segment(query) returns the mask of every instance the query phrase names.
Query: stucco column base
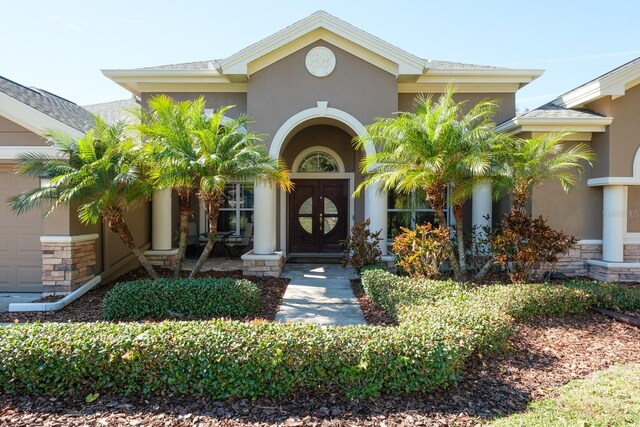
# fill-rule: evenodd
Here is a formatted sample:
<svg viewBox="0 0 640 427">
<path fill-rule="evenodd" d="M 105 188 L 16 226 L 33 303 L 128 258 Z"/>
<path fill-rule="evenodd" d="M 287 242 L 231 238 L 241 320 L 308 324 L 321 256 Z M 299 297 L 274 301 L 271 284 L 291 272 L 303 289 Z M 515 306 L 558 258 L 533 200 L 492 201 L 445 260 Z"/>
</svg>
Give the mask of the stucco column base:
<svg viewBox="0 0 640 427">
<path fill-rule="evenodd" d="M 88 235 L 65 236 L 41 236 L 42 254 L 42 274 L 43 296 L 56 295 L 66 295 L 75 290 L 96 276 L 96 240 L 99 234 L 86 234 Z"/>
<path fill-rule="evenodd" d="M 162 250 L 149 250 L 144 252 L 144 254 L 147 259 L 152 266 L 165 267 L 163 268 L 173 269 L 177 265 L 177 261 L 178 249 Z"/>
<path fill-rule="evenodd" d="M 241 256 L 243 263 L 243 275 L 248 276 L 262 276 L 279 277 L 284 267 L 285 259 L 281 252 L 275 252 L 271 254 L 264 255 L 260 254 L 255 254 L 253 250 Z"/>
<path fill-rule="evenodd" d="M 597 260 L 589 260 L 587 263 L 589 267 L 589 277 L 597 280 L 609 282 L 635 282 L 640 281 L 640 263 L 625 262 L 615 263 Z"/>
</svg>

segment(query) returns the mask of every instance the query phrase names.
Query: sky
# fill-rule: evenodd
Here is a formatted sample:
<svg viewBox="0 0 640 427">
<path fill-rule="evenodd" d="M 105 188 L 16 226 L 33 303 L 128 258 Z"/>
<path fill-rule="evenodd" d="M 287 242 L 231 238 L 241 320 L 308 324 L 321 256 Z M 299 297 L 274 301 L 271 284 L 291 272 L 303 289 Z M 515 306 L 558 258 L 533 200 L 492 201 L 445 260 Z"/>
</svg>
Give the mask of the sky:
<svg viewBox="0 0 640 427">
<path fill-rule="evenodd" d="M 128 98 L 128 92 L 101 74 L 101 69 L 129 68 L 224 58 L 321 9 L 419 57 L 513 68 L 544 69 L 545 74 L 518 92 L 516 102 L 518 109 L 533 108 L 552 100 L 557 96 L 614 68 L 640 56 L 640 2 L 623 0 L 489 1 L 373 0 L 227 1 L 163 0 L 57 1 L 0 0 L 0 46 L 0 75 L 27 86 L 39 87 L 82 105 L 92 104 Z"/>
</svg>

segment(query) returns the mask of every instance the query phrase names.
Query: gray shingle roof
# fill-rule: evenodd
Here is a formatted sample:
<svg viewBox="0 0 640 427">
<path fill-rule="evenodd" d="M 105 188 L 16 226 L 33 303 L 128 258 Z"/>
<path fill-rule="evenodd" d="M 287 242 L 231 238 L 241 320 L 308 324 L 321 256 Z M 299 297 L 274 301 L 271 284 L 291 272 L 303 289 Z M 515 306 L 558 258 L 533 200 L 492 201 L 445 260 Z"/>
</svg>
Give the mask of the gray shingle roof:
<svg viewBox="0 0 640 427">
<path fill-rule="evenodd" d="M 220 60 L 213 60 L 199 61 L 183 63 L 163 65 L 137 68 L 139 70 L 204 70 L 214 69 L 212 64 Z M 438 69 L 499 69 L 502 67 L 497 67 L 448 61 L 434 60 L 428 60 L 427 67 Z"/>
<path fill-rule="evenodd" d="M 85 109 L 94 114 L 99 115 L 108 123 L 112 124 L 120 121 L 124 121 L 130 123 L 135 121 L 135 116 L 127 110 L 141 107 L 132 97 L 128 99 L 84 106 Z"/>
<path fill-rule="evenodd" d="M 571 119 L 578 118 L 576 119 L 584 118 L 605 117 L 588 109 L 568 109 L 554 104 L 550 102 L 524 114 L 520 117 L 533 118 L 564 118 Z"/>
<path fill-rule="evenodd" d="M 505 69 L 502 67 L 498 67 L 482 65 L 456 62 L 445 61 L 437 60 L 430 60 L 426 63 L 428 67 L 440 69 Z"/>
<path fill-rule="evenodd" d="M 0 76 L 0 91 L 13 98 L 67 125 L 82 132 L 86 131 L 93 125 L 93 121 L 89 113 L 83 108 L 72 102 L 41 89 L 26 87 L 10 80 Z"/>
<path fill-rule="evenodd" d="M 154 66 L 138 68 L 136 69 L 140 70 L 207 70 L 213 68 L 212 64 L 218 60 L 208 60 L 206 61 L 198 61 L 182 63 Z"/>
</svg>

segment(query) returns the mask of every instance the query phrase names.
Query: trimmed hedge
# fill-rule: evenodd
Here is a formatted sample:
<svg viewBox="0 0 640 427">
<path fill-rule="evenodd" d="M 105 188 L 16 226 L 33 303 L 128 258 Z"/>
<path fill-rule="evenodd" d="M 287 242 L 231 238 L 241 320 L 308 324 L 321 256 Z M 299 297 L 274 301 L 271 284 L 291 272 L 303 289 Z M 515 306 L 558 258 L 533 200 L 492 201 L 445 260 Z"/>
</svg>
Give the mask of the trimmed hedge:
<svg viewBox="0 0 640 427">
<path fill-rule="evenodd" d="M 385 309 L 400 322 L 432 321 L 440 316 L 449 317 L 459 315 L 460 304 L 465 303 L 471 306 L 480 306 L 489 311 L 501 313 L 517 320 L 526 320 L 531 318 L 557 315 L 580 314 L 586 312 L 592 305 L 617 310 L 640 311 L 640 288 L 608 283 L 574 281 L 561 284 L 518 284 L 477 286 L 451 281 L 443 281 L 424 279 L 419 280 L 400 277 L 382 271 L 367 271 L 362 278 L 363 288 L 377 306 Z"/>
<path fill-rule="evenodd" d="M 344 327 L 326 327 L 308 324 L 250 323 L 221 320 L 196 322 L 61 324 L 31 324 L 0 329 L 0 390 L 10 393 L 62 396 L 71 393 L 111 392 L 121 394 L 145 394 L 180 396 L 206 396 L 211 398 L 244 397 L 281 397 L 296 392 L 333 391 L 359 397 L 374 396 L 384 393 L 407 393 L 431 390 L 453 384 L 475 345 L 476 336 L 458 325 L 442 323 L 429 326 L 405 325 L 395 328 L 358 326 Z"/>
<path fill-rule="evenodd" d="M 123 320 L 156 319 L 170 317 L 193 316 L 203 317 L 222 316 L 241 317 L 257 312 L 260 301 L 260 292 L 257 285 L 247 280 L 203 278 L 197 279 L 160 279 L 155 281 L 143 280 L 120 283 L 108 292 L 104 299 L 102 309 L 103 317 L 107 320 Z"/>
<path fill-rule="evenodd" d="M 640 290 L 614 285 L 573 282 L 566 285 L 512 285 L 474 286 L 444 281 L 404 279 L 378 269 L 363 273 L 363 286 L 375 303 L 388 309 L 399 321 L 399 327 L 374 327 L 368 326 L 326 327 L 309 324 L 286 324 L 263 322 L 244 323 L 226 320 L 150 323 L 36 324 L 0 328 L 0 392 L 55 396 L 83 393 L 103 393 L 206 397 L 218 399 L 232 397 L 256 398 L 261 396 L 281 398 L 294 393 L 324 391 L 359 397 L 430 391 L 455 384 L 466 362 L 475 355 L 503 351 L 514 328 L 514 319 L 585 312 L 592 304 L 631 310 L 640 309 Z M 118 288 L 118 295 L 134 302 L 114 304 L 119 307 L 135 307 L 138 313 L 145 298 L 165 300 L 143 282 Z M 210 291 L 226 282 L 234 298 L 241 294 L 234 286 L 243 281 L 217 281 Z M 207 299 L 198 292 L 196 300 Z M 221 293 L 211 297 L 222 299 Z"/>
</svg>

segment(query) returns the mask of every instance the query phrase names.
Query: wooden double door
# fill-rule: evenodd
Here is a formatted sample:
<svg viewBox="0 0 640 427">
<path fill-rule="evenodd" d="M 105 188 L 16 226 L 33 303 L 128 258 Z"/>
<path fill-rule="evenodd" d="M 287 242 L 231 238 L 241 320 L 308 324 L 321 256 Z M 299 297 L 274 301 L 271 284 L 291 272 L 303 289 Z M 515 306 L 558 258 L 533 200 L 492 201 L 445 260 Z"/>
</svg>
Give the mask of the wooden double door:
<svg viewBox="0 0 640 427">
<path fill-rule="evenodd" d="M 349 181 L 336 179 L 318 180 L 306 179 L 308 180 L 295 180 L 295 189 L 289 196 L 289 253 L 340 253 L 342 249 L 340 242 L 346 238 L 348 229 L 349 200 L 348 187 Z"/>
</svg>

